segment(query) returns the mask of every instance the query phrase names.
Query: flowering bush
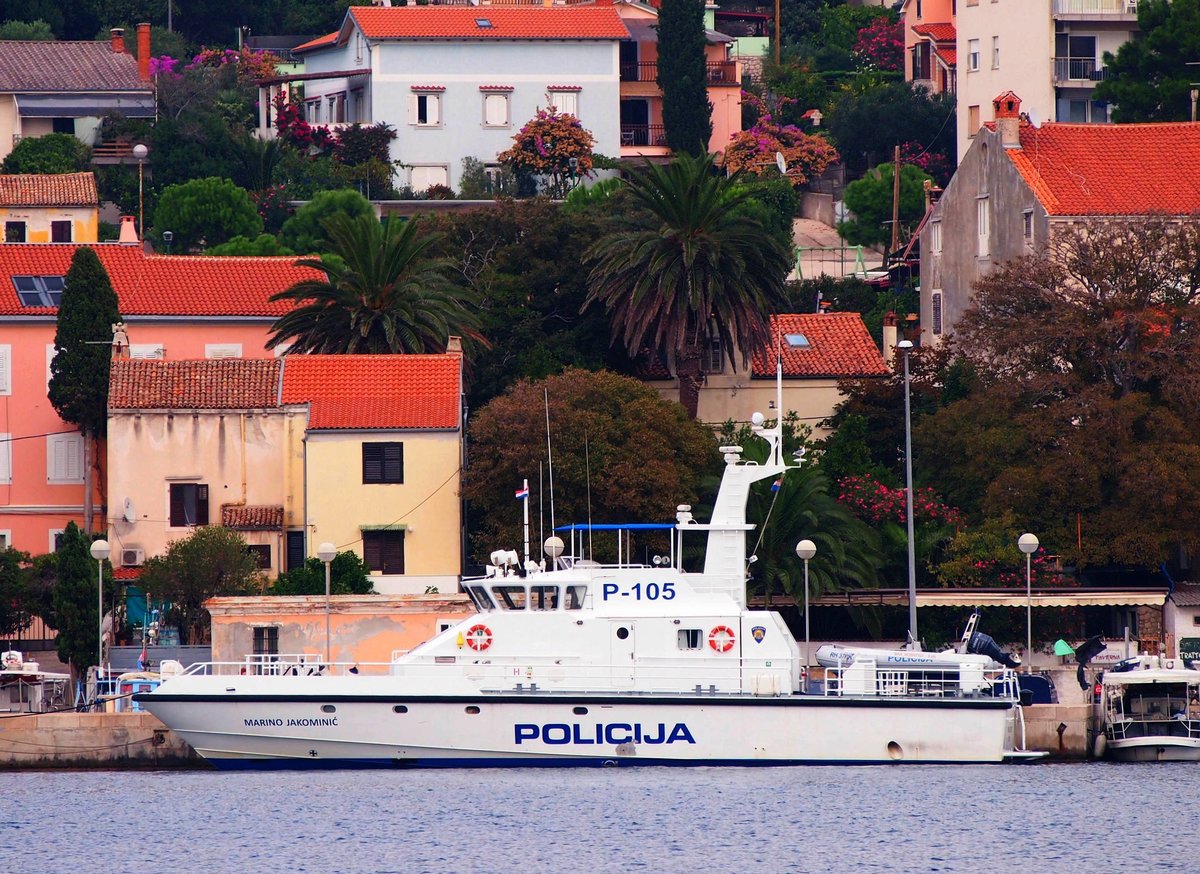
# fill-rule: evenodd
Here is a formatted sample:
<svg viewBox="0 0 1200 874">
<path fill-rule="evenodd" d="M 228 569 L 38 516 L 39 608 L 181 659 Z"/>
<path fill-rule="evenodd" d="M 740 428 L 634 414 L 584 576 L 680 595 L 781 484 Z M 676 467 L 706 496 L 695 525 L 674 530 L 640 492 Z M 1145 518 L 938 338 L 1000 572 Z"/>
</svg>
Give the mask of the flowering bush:
<svg viewBox="0 0 1200 874">
<path fill-rule="evenodd" d="M 795 186 L 800 186 L 819 174 L 839 158 L 837 151 L 822 136 L 810 136 L 794 125 L 781 125 L 775 121 L 776 112 L 786 104 L 796 102 L 789 98 L 778 98 L 774 112 L 762 98 L 749 92 L 743 91 L 743 100 L 758 109 L 758 119 L 752 127 L 733 135 L 724 152 L 723 165 L 730 172 L 744 172 L 750 175 L 776 175 L 775 152 L 781 153 L 787 163 L 787 178 Z"/>
<path fill-rule="evenodd" d="M 564 197 L 579 179 L 590 174 L 593 166 L 592 148 L 595 140 L 575 116 L 559 113 L 555 107 L 538 110 L 534 118 L 527 122 L 515 136 L 513 146 L 498 156 L 499 160 L 511 166 L 515 171 L 550 177 L 547 193 L 554 197 Z"/>
<path fill-rule="evenodd" d="M 163 76 L 174 78 L 179 78 L 183 75 L 175 69 L 180 64 L 179 60 L 166 55 L 158 57 L 151 57 L 149 63 L 149 71 L 152 78 Z"/>
<path fill-rule="evenodd" d="M 268 232 L 278 233 L 285 221 L 292 215 L 293 211 L 289 203 L 290 198 L 283 184 L 278 184 L 257 192 L 252 192 L 250 196 L 259 214 L 263 218 L 264 227 Z"/>
<path fill-rule="evenodd" d="M 839 481 L 839 491 L 838 500 L 849 507 L 859 518 L 874 524 L 895 523 L 906 524 L 906 490 L 902 488 L 892 488 L 867 475 L 847 477 Z M 961 527 L 964 523 L 962 513 L 956 508 L 943 504 L 931 488 L 915 489 L 913 499 L 914 525 L 928 524 L 943 526 Z"/>
<path fill-rule="evenodd" d="M 279 57 L 267 51 L 257 52 L 246 48 L 240 52 L 232 49 L 214 49 L 202 48 L 185 69 L 190 70 L 204 68 L 218 68 L 230 65 L 236 65 L 239 82 L 250 83 L 273 77 L 276 73 L 276 66 L 282 62 Z"/>
<path fill-rule="evenodd" d="M 882 71 L 899 71 L 903 68 L 904 48 L 903 23 L 898 20 L 893 21 L 889 16 L 879 16 L 870 25 L 858 31 L 858 38 L 853 52 L 871 66 Z"/>
<path fill-rule="evenodd" d="M 337 137 L 326 126 L 312 126 L 304 119 L 297 105 L 287 101 L 284 94 L 281 92 L 276 94 L 273 102 L 275 114 L 275 125 L 279 138 L 289 145 L 307 154 L 329 154 L 337 145 Z"/>
<path fill-rule="evenodd" d="M 901 145 L 901 159 L 902 163 L 914 165 L 933 178 L 937 184 L 943 186 L 947 184 L 954 171 L 955 166 L 948 157 L 940 152 L 928 150 L 919 143 L 915 142 L 907 142 Z"/>
</svg>

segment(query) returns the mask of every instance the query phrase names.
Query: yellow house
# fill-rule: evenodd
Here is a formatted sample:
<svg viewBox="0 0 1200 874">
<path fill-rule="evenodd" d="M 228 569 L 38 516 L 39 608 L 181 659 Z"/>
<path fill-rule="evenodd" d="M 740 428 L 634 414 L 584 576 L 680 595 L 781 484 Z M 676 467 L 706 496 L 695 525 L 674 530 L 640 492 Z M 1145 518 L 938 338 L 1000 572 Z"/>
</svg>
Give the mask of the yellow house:
<svg viewBox="0 0 1200 874">
<path fill-rule="evenodd" d="M 98 239 L 98 193 L 94 174 L 89 172 L 66 174 L 0 174 L 0 229 L 5 243 L 95 243 Z"/>
<path fill-rule="evenodd" d="M 281 404 L 307 403 L 309 410 L 303 448 L 309 554 L 315 554 L 316 543 L 330 542 L 339 550 L 354 549 L 372 570 L 375 591 L 389 594 L 456 593 L 462 565 L 460 480 L 462 456 L 461 353 L 456 339 L 451 340 L 451 351 L 442 355 L 394 355 L 360 356 L 292 355 L 284 358 Z"/>
</svg>

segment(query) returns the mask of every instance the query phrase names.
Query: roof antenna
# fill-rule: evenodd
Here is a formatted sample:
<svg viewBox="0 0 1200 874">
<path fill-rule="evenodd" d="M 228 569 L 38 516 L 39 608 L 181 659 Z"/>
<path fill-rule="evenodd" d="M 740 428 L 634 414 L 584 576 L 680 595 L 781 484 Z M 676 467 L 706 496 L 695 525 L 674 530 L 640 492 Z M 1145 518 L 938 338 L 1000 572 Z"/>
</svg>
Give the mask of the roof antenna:
<svg viewBox="0 0 1200 874">
<path fill-rule="evenodd" d="M 550 512 L 552 534 L 554 533 L 555 527 L 554 494 L 553 487 L 553 467 L 550 428 L 550 422 L 548 398 L 548 387 L 544 387 L 544 401 L 546 425 L 548 466 L 549 480 Z"/>
<path fill-rule="evenodd" d="M 588 523 L 588 555 L 589 559 L 594 560 L 594 554 L 592 538 L 592 514 L 590 492 L 590 465 L 589 442 L 587 433 L 585 431 L 585 469 Z"/>
</svg>

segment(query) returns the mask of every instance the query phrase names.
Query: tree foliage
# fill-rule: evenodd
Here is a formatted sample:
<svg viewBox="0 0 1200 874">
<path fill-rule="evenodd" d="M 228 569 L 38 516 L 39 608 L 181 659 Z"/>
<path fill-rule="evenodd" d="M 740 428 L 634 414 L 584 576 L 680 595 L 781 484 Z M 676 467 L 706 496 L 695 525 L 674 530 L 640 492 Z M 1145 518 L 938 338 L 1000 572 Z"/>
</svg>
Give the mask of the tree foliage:
<svg viewBox="0 0 1200 874">
<path fill-rule="evenodd" d="M 374 218 L 374 211 L 369 201 L 358 192 L 350 189 L 338 189 L 318 192 L 282 225 L 280 240 L 283 245 L 297 253 L 314 254 L 328 250 L 328 239 L 325 225 L 339 216 L 351 218 L 360 217 Z"/>
<path fill-rule="evenodd" d="M 25 567 L 30 559 L 29 555 L 9 547 L 0 552 L 0 637 L 8 637 L 13 635 L 27 624 L 32 616 L 28 599 Z"/>
<path fill-rule="evenodd" d="M 894 72 L 902 72 L 905 55 L 904 26 L 903 22 L 890 16 L 878 16 L 867 25 L 859 30 L 853 51 L 862 61 L 875 69 Z"/>
<path fill-rule="evenodd" d="M 197 528 L 185 538 L 171 542 L 163 555 L 147 559 L 142 569 L 141 584 L 144 590 L 154 592 L 155 596 L 172 604 L 165 621 L 176 623 L 189 644 L 199 644 L 210 639 L 210 616 L 202 604 L 213 596 L 257 593 L 264 583 L 255 558 L 248 550 L 245 542 L 239 533 L 228 528 L 213 525 Z"/>
<path fill-rule="evenodd" d="M 226 178 L 209 177 L 167 187 L 161 195 L 154 213 L 154 236 L 161 238 L 163 231 L 173 231 L 176 246 L 185 252 L 194 248 L 220 244 L 238 236 L 253 238 L 263 231 L 263 222 L 247 192 Z"/>
<path fill-rule="evenodd" d="M 561 198 L 584 177 L 589 175 L 593 165 L 592 148 L 595 140 L 574 115 L 558 113 L 555 107 L 537 110 L 535 117 L 526 123 L 514 137 L 513 146 L 498 156 L 498 160 L 510 166 L 514 172 L 548 177 L 546 192 L 550 197 Z"/>
<path fill-rule="evenodd" d="M 55 580 L 52 592 L 53 613 L 58 634 L 56 645 L 58 658 L 82 674 L 88 666 L 96 664 L 100 618 L 97 614 L 99 593 L 95 591 L 100 571 L 96 561 L 90 557 L 90 539 L 72 520 L 66 526 L 58 549 L 54 556 L 54 572 Z M 106 566 L 105 588 L 111 593 L 114 589 Z"/>
<path fill-rule="evenodd" d="M 891 224 L 893 212 L 895 176 L 894 165 L 889 163 L 876 166 L 865 176 L 847 185 L 844 194 L 844 203 L 854 217 L 837 224 L 838 233 L 851 245 L 866 245 L 886 243 L 892 238 Z M 900 203 L 899 214 L 901 226 L 898 238 L 901 244 L 906 243 L 925 212 L 924 183 L 932 178 L 914 165 L 902 164 L 900 174 Z"/>
<path fill-rule="evenodd" d="M 1191 117 L 1190 89 L 1200 76 L 1193 64 L 1200 59 L 1200 0 L 1142 0 L 1137 4 L 1139 37 L 1123 44 L 1114 55 L 1106 52 L 1104 58 L 1106 77 L 1095 88 L 1094 98 L 1114 103 L 1113 120 L 1119 123 L 1185 121 Z"/>
<path fill-rule="evenodd" d="M 523 380 L 476 412 L 470 423 L 471 464 L 463 474 L 463 494 L 471 503 L 473 540 L 480 558 L 495 548 L 512 548 L 521 541 L 521 505 L 513 499 L 513 490 L 525 478 L 537 484 L 539 466 L 547 459 L 544 403 L 548 403 L 554 467 L 555 523 L 584 522 L 672 521 L 678 504 L 694 502 L 702 476 L 717 465 L 716 442 L 711 431 L 689 418 L 680 406 L 663 401 L 655 391 L 637 380 L 603 371 L 591 372 L 571 368 L 541 381 Z M 551 523 L 549 503 L 539 506 L 536 485 L 531 488 L 531 518 L 543 515 L 547 526 Z M 532 552 L 540 556 L 535 533 Z"/>
<path fill-rule="evenodd" d="M 322 259 L 302 259 L 296 263 L 324 272 L 324 279 L 303 280 L 272 296 L 271 300 L 291 301 L 296 306 L 274 323 L 268 349 L 288 341 L 293 352 L 383 354 L 444 352 L 450 335 L 482 341 L 474 295 L 450 281 L 447 261 L 429 257 L 428 250 L 436 238 L 422 232 L 416 222 L 389 221 L 385 228 L 372 216 L 349 217 L 341 214 L 324 223 L 333 257 Z"/>
<path fill-rule="evenodd" d="M 632 228 L 615 230 L 588 249 L 590 303 L 602 302 L 612 319 L 613 338 L 634 358 L 646 348 L 664 357 L 679 378 L 681 402 L 693 417 L 697 412 L 701 374 L 701 351 L 709 330 L 715 332 L 731 359 L 737 349 L 746 364 L 750 355 L 768 341 L 767 316 L 783 298 L 783 283 L 792 261 L 790 252 L 738 208 L 751 194 L 736 189 L 737 178 L 714 174 L 711 157 L 695 158 L 683 153 L 666 166 L 650 165 L 627 179 L 627 188 L 639 210 Z"/>
<path fill-rule="evenodd" d="M 59 174 L 80 172 L 87 169 L 92 150 L 73 135 L 62 133 L 52 133 L 40 136 L 23 138 L 4 159 L 0 169 L 7 174 Z"/>
<path fill-rule="evenodd" d="M 839 157 L 837 151 L 821 136 L 807 134 L 797 126 L 776 122 L 777 105 L 794 102 L 787 98 L 778 99 L 775 111 L 761 98 L 744 91 L 744 98 L 758 109 L 757 119 L 751 127 L 734 135 L 724 150 L 723 166 L 730 172 L 770 177 L 779 175 L 775 155 L 782 154 L 786 163 L 786 177 L 793 186 L 800 187 L 819 175 Z"/>
<path fill-rule="evenodd" d="M 686 153 L 697 156 L 706 154 L 712 133 L 712 106 L 707 97 L 707 81 L 706 42 L 703 7 L 692 0 L 664 0 L 659 8 L 658 37 L 657 83 L 662 93 L 662 114 L 667 146 L 676 154 Z"/>
<path fill-rule="evenodd" d="M 923 149 L 950 157 L 956 155 L 955 97 L 947 93 L 933 95 L 924 89 L 905 82 L 889 82 L 843 92 L 831 109 L 827 120 L 829 132 L 844 158 L 863 160 L 868 167 L 890 159 L 895 146 L 907 143 L 919 143 Z"/>
<path fill-rule="evenodd" d="M 5 20 L 0 26 L 0 40 L 29 41 L 50 41 L 56 38 L 49 23 L 39 19 L 31 21 Z"/>
<path fill-rule="evenodd" d="M 342 595 L 351 594 L 355 595 L 372 594 L 374 590 L 368 568 L 360 557 L 353 551 L 337 552 L 330 564 L 330 594 Z M 309 556 L 304 565 L 280 575 L 267 591 L 268 595 L 323 595 L 325 591 L 325 565 L 319 558 Z"/>
</svg>

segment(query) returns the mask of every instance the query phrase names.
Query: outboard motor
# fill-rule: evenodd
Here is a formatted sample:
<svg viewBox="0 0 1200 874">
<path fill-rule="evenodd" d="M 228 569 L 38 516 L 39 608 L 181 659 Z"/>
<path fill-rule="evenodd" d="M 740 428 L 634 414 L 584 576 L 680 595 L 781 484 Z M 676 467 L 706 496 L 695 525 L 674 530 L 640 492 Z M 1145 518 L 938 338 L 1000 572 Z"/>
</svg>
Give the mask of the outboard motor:
<svg viewBox="0 0 1200 874">
<path fill-rule="evenodd" d="M 1085 640 L 1075 651 L 1075 659 L 1078 663 L 1077 674 L 1077 680 L 1082 690 L 1087 691 L 1090 687 L 1086 677 L 1086 667 L 1094 657 L 1105 650 L 1107 646 L 1102 636 L 1096 635 Z"/>
<path fill-rule="evenodd" d="M 967 646 L 968 653 L 988 656 L 993 660 L 1009 668 L 1018 668 L 1022 663 L 1019 657 L 1010 654 L 1001 649 L 992 637 L 979 631 L 974 631 L 970 636 Z"/>
</svg>

